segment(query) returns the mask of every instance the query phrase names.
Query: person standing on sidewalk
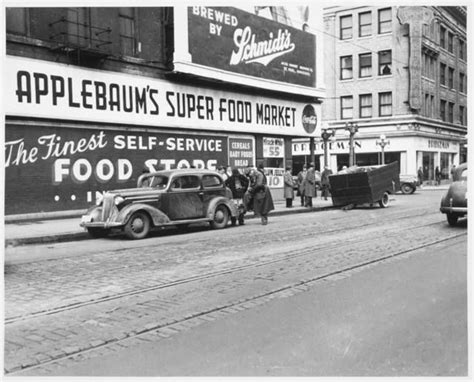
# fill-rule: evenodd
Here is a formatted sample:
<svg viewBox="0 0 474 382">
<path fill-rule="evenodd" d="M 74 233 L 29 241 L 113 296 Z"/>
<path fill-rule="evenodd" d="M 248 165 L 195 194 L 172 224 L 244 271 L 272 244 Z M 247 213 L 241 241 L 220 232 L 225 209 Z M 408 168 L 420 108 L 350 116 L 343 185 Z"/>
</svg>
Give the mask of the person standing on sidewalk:
<svg viewBox="0 0 474 382">
<path fill-rule="evenodd" d="M 239 172 L 237 168 L 232 168 L 232 174 L 225 182 L 226 186 L 232 191 L 232 197 L 237 207 L 239 213 L 238 218 L 239 225 L 244 225 L 244 215 L 246 211 L 243 199 L 246 192 L 248 188 L 249 182 L 248 178 Z M 232 225 L 236 225 L 236 218 L 232 218 Z"/>
<path fill-rule="evenodd" d="M 270 190 L 267 185 L 267 179 L 264 173 L 264 169 L 263 164 L 260 163 L 257 168 L 257 170 L 255 173 L 255 185 L 253 189 L 248 191 L 253 195 L 253 209 L 256 216 L 261 217 L 262 226 L 268 224 L 268 213 L 274 209 L 274 205 L 272 197 Z"/>
<path fill-rule="evenodd" d="M 286 200 L 286 207 L 289 208 L 293 207 L 292 205 L 294 197 L 294 182 L 291 170 L 292 170 L 292 166 L 286 166 L 286 171 L 284 175 L 284 196 Z"/>
<path fill-rule="evenodd" d="M 322 173 L 321 179 L 321 183 L 322 189 L 321 198 L 324 198 L 325 201 L 329 195 L 330 184 L 329 181 L 329 176 L 332 175 L 332 170 L 327 166 L 326 165 Z"/>
<path fill-rule="evenodd" d="M 298 190 L 301 201 L 301 206 L 304 206 L 305 204 L 304 185 L 304 181 L 306 177 L 307 169 L 307 168 L 306 164 L 304 164 L 302 169 L 298 174 L 297 176 Z"/>
<path fill-rule="evenodd" d="M 313 206 L 312 201 L 312 199 L 315 195 L 315 166 L 313 162 L 311 162 L 308 169 L 304 182 L 305 205 L 305 207 L 311 207 Z"/>
<path fill-rule="evenodd" d="M 423 183 L 423 178 L 424 176 L 422 167 L 420 166 L 417 173 L 418 179 L 418 183 L 420 188 L 422 187 Z"/>
<path fill-rule="evenodd" d="M 439 185 L 440 185 L 441 179 L 441 172 L 438 166 L 436 166 L 435 170 L 435 174 L 436 184 Z"/>
</svg>

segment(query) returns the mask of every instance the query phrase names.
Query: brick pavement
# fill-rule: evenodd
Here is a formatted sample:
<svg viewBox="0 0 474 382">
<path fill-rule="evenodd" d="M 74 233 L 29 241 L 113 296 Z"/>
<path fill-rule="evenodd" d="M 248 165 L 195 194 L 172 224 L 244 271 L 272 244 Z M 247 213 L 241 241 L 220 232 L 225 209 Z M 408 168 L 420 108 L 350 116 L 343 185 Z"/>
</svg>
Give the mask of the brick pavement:
<svg viewBox="0 0 474 382">
<path fill-rule="evenodd" d="M 212 266 L 230 267 L 229 260 L 241 266 L 245 264 L 258 265 L 267 260 L 268 265 L 249 268 L 243 272 L 235 272 L 176 286 L 162 290 L 158 289 L 125 297 L 117 301 L 104 302 L 97 306 L 73 310 L 54 315 L 35 318 L 33 326 L 30 321 L 14 323 L 6 326 L 6 340 L 24 345 L 22 349 L 6 349 L 5 355 L 7 372 L 39 362 L 38 358 L 49 357 L 54 358 L 116 341 L 141 332 L 146 332 L 163 325 L 181 325 L 174 322 L 205 312 L 214 310 L 218 307 L 236 309 L 241 304 L 245 309 L 254 306 L 247 299 L 256 298 L 255 291 L 265 294 L 288 285 L 345 267 L 376 258 L 387 252 L 400 249 L 399 237 L 392 235 L 391 239 L 373 243 L 373 235 L 378 229 L 378 225 L 360 227 L 359 220 L 354 220 L 355 231 L 350 229 L 344 234 L 336 230 L 334 234 L 321 237 L 315 248 L 314 236 L 299 232 L 303 243 L 296 250 L 293 242 L 285 246 L 285 237 L 281 237 L 281 232 L 275 232 L 263 239 L 258 247 L 267 249 L 263 255 L 254 250 L 245 254 L 237 250 L 232 251 L 235 241 L 230 234 L 220 245 L 219 262 L 215 262 L 216 254 L 203 247 L 194 248 L 190 255 L 179 258 L 179 254 L 171 250 L 163 261 L 152 260 L 157 279 L 163 278 L 162 271 L 168 279 L 173 279 L 171 269 L 182 277 L 191 277 Z M 150 266 L 151 253 L 147 260 L 141 257 L 142 265 L 125 264 L 123 271 L 140 281 L 140 267 Z M 6 313 L 7 319 L 14 310 L 15 292 L 22 294 L 17 285 L 8 285 Z M 426 222 L 426 214 L 421 214 L 421 219 L 402 229 L 414 238 L 401 243 L 407 245 L 420 242 L 414 228 L 418 227 L 420 221 Z M 42 344 L 52 333 L 65 337 L 45 354 Z M 114 259 L 102 255 L 103 265 L 98 256 L 93 263 L 100 267 Z M 134 257 L 133 253 L 117 255 L 117 262 Z M 340 248 L 341 239 L 345 239 L 345 245 L 349 250 L 337 253 L 334 248 Z M 311 232 L 323 231 L 321 223 L 315 223 Z M 307 253 L 290 258 L 288 252 L 304 252 L 306 247 Z M 74 259 L 74 269 L 79 271 L 81 259 Z M 258 230 L 252 237 L 255 241 L 262 240 Z M 207 319 L 218 319 L 222 312 L 216 315 L 208 314 Z M 60 282 L 65 283 L 74 274 L 67 274 Z M 187 247 L 182 244 L 175 247 L 181 252 Z M 432 214 L 433 222 L 439 221 L 439 215 Z M 394 221 L 391 227 L 401 229 L 398 222 Z M 67 303 L 74 302 L 75 295 L 71 294 Z M 298 237 L 298 232 L 290 230 L 289 234 Z M 160 333 L 167 335 L 173 334 L 160 329 Z M 81 275 L 87 277 L 87 266 Z M 83 286 L 94 279 L 83 280 Z M 358 248 L 356 242 L 366 243 Z M 374 210 L 372 214 L 378 215 L 381 211 Z M 268 242 L 274 242 L 273 246 L 268 247 Z M 45 279 L 38 282 L 40 288 Z M 56 300 L 49 295 L 45 299 Z M 183 327 L 177 326 L 178 332 Z M 62 294 L 59 287 L 58 295 Z"/>
</svg>

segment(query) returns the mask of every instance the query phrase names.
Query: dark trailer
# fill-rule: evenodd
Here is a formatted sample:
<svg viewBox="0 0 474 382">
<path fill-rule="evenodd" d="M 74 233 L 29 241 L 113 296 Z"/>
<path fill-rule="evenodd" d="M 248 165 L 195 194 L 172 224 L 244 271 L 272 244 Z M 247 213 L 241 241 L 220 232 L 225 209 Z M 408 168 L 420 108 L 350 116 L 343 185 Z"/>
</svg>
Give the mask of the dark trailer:
<svg viewBox="0 0 474 382">
<path fill-rule="evenodd" d="M 389 194 L 392 194 L 400 190 L 400 186 L 398 162 L 394 162 L 386 165 L 372 166 L 357 166 L 351 167 L 344 172 L 329 176 L 330 187 L 333 204 L 335 206 L 355 205 L 368 203 L 373 204 L 378 202 L 381 207 L 388 207 Z"/>
</svg>

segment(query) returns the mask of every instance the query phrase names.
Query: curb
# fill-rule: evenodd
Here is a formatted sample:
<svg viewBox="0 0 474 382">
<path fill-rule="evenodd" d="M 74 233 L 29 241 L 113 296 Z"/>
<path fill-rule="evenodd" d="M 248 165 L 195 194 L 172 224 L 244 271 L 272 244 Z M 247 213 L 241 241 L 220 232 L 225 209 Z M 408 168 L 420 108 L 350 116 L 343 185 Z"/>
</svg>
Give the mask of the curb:
<svg viewBox="0 0 474 382">
<path fill-rule="evenodd" d="M 87 239 L 94 240 L 86 231 L 81 232 L 74 232 L 54 234 L 50 234 L 42 236 L 19 238 L 11 239 L 5 238 L 5 248 L 10 247 L 16 247 L 26 245 L 41 244 L 56 243 L 72 241 L 87 240 Z M 307 208 L 299 207 L 294 207 L 287 210 L 274 211 L 270 212 L 269 216 L 278 216 L 292 214 L 315 212 L 337 208 L 332 205 L 327 206 Z M 252 214 L 245 218 L 247 219 L 253 219 L 257 217 Z"/>
</svg>

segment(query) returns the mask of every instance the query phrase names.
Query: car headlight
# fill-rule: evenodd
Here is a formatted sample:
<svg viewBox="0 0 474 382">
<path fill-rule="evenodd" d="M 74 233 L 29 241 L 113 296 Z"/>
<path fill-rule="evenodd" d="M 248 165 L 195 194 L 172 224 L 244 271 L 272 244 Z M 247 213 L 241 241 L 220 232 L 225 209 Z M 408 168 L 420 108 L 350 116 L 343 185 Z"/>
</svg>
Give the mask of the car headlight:
<svg viewBox="0 0 474 382">
<path fill-rule="evenodd" d="M 126 200 L 122 197 L 120 196 L 116 196 L 114 202 L 116 206 L 117 204 L 117 206 L 124 202 Z"/>
</svg>

